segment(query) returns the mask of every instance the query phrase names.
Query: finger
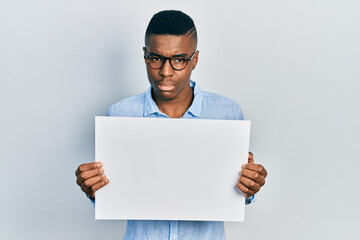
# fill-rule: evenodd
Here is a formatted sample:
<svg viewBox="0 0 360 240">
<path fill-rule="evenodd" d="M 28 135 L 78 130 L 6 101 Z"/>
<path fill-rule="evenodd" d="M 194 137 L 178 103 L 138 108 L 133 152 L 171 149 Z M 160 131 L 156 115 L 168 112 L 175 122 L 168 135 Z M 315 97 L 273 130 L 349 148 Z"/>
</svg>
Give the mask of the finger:
<svg viewBox="0 0 360 240">
<path fill-rule="evenodd" d="M 263 186 L 265 183 L 265 177 L 263 176 L 258 172 L 246 169 L 242 169 L 240 173 L 240 175 L 245 177 L 257 183 L 261 186 Z"/>
<path fill-rule="evenodd" d="M 83 185 L 84 180 L 82 178 L 78 177 L 77 177 L 76 182 L 81 188 L 82 183 Z"/>
<path fill-rule="evenodd" d="M 88 188 L 89 188 L 98 183 L 104 180 L 106 180 L 106 175 L 104 174 L 100 175 L 99 175 L 88 179 L 83 182 L 84 185 Z"/>
<path fill-rule="evenodd" d="M 258 172 L 259 173 L 263 176 L 265 177 L 267 176 L 267 172 L 265 168 L 260 164 L 244 164 L 243 166 L 242 164 L 242 169 L 247 169 Z"/>
<path fill-rule="evenodd" d="M 247 188 L 253 190 L 254 194 L 255 193 L 259 191 L 261 186 L 257 183 L 248 178 L 247 178 L 243 176 L 241 176 L 239 180 L 239 182 L 245 186 Z"/>
<path fill-rule="evenodd" d="M 106 178 L 106 179 L 94 185 L 90 188 L 89 187 L 89 191 L 88 195 L 89 195 L 94 198 L 95 196 L 95 192 L 105 186 L 109 183 L 109 179 Z"/>
<path fill-rule="evenodd" d="M 90 188 L 84 185 L 86 184 L 82 183 L 80 186 L 81 190 L 85 193 L 89 195 L 92 193 Z"/>
<path fill-rule="evenodd" d="M 242 184 L 243 183 L 238 182 L 237 185 L 238 188 L 242 191 L 246 198 L 248 198 L 252 196 L 253 195 L 254 195 L 253 191 Z"/>
<path fill-rule="evenodd" d="M 254 160 L 252 152 L 249 152 L 248 157 L 248 163 L 254 163 Z"/>
<path fill-rule="evenodd" d="M 102 167 L 102 163 L 100 162 L 93 162 L 89 163 L 81 164 L 78 168 L 75 173 L 76 176 L 78 176 L 81 172 L 86 171 L 93 169 L 100 168 Z"/>
<path fill-rule="evenodd" d="M 98 168 L 100 169 L 95 169 L 87 171 L 81 172 L 79 173 L 81 174 L 77 177 L 80 178 L 80 181 L 84 181 L 90 178 L 94 177 L 98 175 L 102 175 L 104 173 L 104 169 L 102 168 Z"/>
</svg>

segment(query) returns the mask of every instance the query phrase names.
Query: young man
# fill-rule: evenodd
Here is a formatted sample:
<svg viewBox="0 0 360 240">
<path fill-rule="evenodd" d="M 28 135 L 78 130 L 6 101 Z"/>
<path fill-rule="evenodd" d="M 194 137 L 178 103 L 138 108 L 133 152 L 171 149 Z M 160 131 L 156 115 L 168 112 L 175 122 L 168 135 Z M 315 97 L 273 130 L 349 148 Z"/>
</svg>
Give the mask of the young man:
<svg viewBox="0 0 360 240">
<path fill-rule="evenodd" d="M 123 100 L 111 106 L 108 111 L 108 116 L 135 117 L 170 118 L 216 119 L 243 120 L 243 114 L 239 105 L 233 101 L 222 96 L 202 91 L 196 83 L 190 80 L 191 74 L 197 64 L 199 52 L 197 48 L 197 33 L 193 20 L 187 15 L 179 11 L 163 11 L 154 15 L 147 28 L 145 38 L 144 57 L 149 81 L 151 85 L 147 92 Z M 169 239 L 207 239 L 212 240 L 225 239 L 224 222 L 188 221 L 178 221 L 128 220 L 127 229 L 124 239 L 152 239 L 156 240 Z M 90 199 L 95 203 L 95 192 L 109 183 L 100 162 L 95 162 L 80 165 L 76 171 L 77 183 Z M 252 202 L 255 194 L 264 185 L 267 172 L 263 166 L 255 163 L 250 152 L 249 157 L 249 163 L 244 165 L 240 173 L 239 180 L 237 186 L 245 195 L 247 204 Z"/>
</svg>

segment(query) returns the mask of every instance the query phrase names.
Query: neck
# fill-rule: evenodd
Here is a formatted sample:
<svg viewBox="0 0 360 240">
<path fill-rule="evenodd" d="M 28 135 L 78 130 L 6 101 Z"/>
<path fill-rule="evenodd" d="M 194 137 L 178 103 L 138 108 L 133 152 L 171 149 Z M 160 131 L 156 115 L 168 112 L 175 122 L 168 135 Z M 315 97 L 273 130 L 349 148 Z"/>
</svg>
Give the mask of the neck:
<svg viewBox="0 0 360 240">
<path fill-rule="evenodd" d="M 178 118 L 182 117 L 189 108 L 191 106 L 194 96 L 193 90 L 189 85 L 189 89 L 183 94 L 180 95 L 182 96 L 177 96 L 176 98 L 169 100 L 160 99 L 157 95 L 152 92 L 153 99 L 154 99 L 160 111 L 164 113 L 171 118 Z"/>
</svg>

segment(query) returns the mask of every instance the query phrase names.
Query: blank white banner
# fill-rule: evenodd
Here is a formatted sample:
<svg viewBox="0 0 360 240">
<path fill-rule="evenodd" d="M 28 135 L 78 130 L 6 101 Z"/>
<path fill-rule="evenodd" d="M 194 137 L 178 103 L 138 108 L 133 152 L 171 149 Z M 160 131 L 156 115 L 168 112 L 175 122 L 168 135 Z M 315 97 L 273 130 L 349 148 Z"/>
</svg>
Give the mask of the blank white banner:
<svg viewBox="0 0 360 240">
<path fill-rule="evenodd" d="M 96 161 L 101 161 L 106 174 L 110 181 L 108 185 L 96 193 L 95 219 L 102 219 L 195 220 L 218 221 L 244 221 L 245 198 L 235 187 L 238 179 L 242 164 L 247 163 L 249 147 L 250 127 L 250 121 L 226 120 L 137 118 L 110 117 L 95 117 L 96 133 Z"/>
</svg>

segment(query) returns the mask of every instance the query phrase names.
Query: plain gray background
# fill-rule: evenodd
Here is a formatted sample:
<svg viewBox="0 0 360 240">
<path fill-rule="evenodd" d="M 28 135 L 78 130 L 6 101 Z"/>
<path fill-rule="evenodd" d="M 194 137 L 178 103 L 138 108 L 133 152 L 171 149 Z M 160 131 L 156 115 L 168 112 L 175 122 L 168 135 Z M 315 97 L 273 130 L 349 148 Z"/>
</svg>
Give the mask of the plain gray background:
<svg viewBox="0 0 360 240">
<path fill-rule="evenodd" d="M 56 1 L 47 0 L 21 1 L 0 1 L 0 190 L 0 239 L 121 239 L 127 223 L 119 221 L 94 221 L 94 209 L 76 184 L 74 172 L 79 164 L 94 160 L 94 115 L 104 115 L 111 104 L 123 98 L 145 91 L 148 87 L 142 50 L 144 34 L 148 22 L 153 14 L 162 9 L 180 9 L 192 16 L 198 29 L 200 55 L 198 66 L 192 77 L 202 89 L 228 96 L 241 104 L 246 118 L 252 121 L 251 147 L 256 161 L 263 164 L 269 172 L 266 185 L 257 196 L 257 201 L 246 208 L 245 223 L 226 223 L 227 239 L 359 239 L 358 221 L 360 196 L 359 191 L 359 115 L 360 46 L 360 2 L 355 0 L 283 1 L 279 0 L 237 1 L 107 1 L 72 0 Z"/>
</svg>

